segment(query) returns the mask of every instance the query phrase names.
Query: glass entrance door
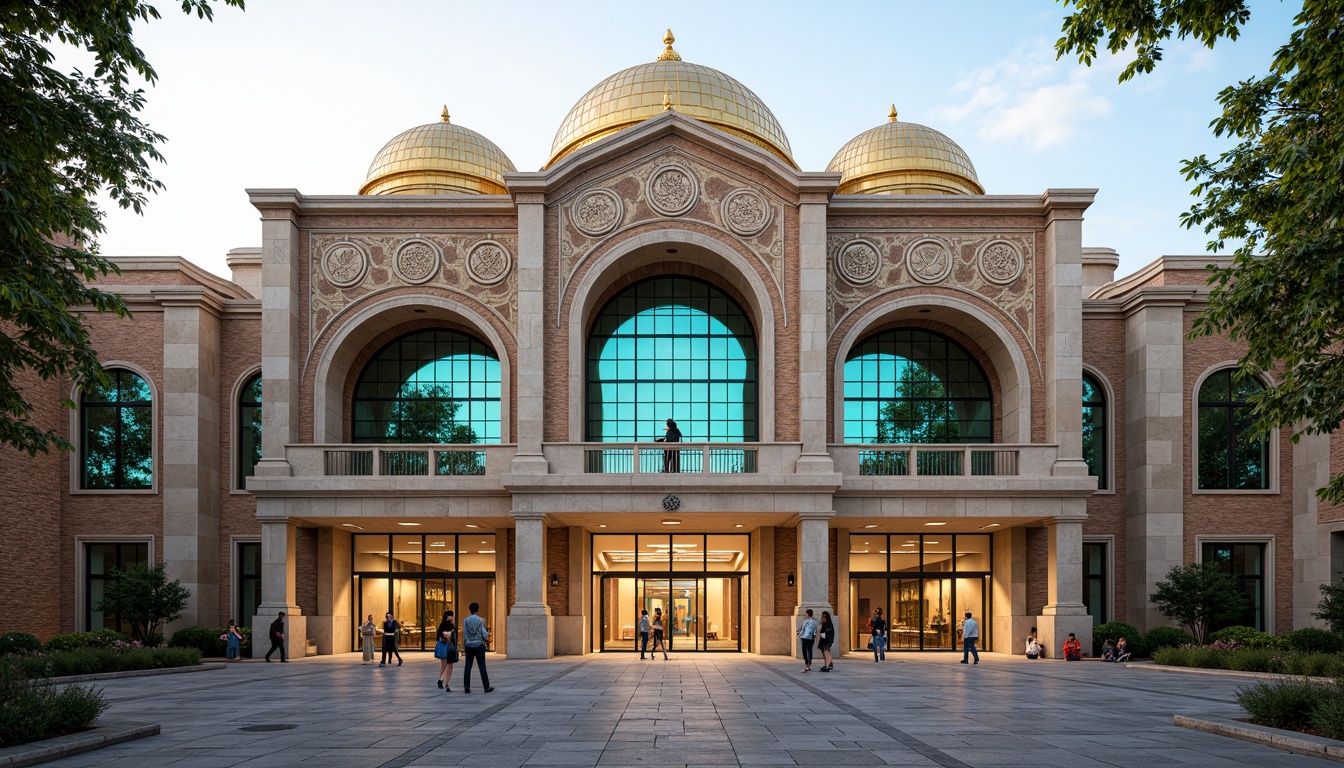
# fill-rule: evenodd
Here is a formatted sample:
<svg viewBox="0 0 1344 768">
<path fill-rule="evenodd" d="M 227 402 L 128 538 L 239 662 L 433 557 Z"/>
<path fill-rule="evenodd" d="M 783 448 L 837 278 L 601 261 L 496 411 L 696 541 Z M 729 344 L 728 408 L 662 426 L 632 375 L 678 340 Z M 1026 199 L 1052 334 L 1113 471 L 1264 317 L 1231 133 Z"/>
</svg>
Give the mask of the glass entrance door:
<svg viewBox="0 0 1344 768">
<path fill-rule="evenodd" d="M 741 651 L 741 576 L 679 578 L 629 577 L 610 576 L 602 578 L 601 595 L 602 629 L 600 650 L 640 650 L 638 627 L 642 611 L 647 611 L 651 621 L 661 611 L 667 650 L 694 651 L 712 650 Z"/>
</svg>

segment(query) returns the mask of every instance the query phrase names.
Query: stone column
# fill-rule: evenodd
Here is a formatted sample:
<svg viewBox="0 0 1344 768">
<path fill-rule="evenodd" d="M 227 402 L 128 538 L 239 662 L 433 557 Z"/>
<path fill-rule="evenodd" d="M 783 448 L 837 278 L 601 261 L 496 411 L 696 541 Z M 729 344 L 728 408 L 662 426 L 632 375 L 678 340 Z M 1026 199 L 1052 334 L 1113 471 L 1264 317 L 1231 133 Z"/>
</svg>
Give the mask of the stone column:
<svg viewBox="0 0 1344 768">
<path fill-rule="evenodd" d="M 541 447 L 544 439 L 545 348 L 544 265 L 544 195 L 539 192 L 515 194 L 519 219 L 517 356 L 514 383 L 517 394 L 516 442 L 517 448 L 510 471 L 515 474 L 547 474 L 549 469 Z"/>
<path fill-rule="evenodd" d="M 308 632 L 316 641 L 318 654 L 346 653 L 352 650 L 354 623 L 350 615 L 352 559 L 351 549 L 352 541 L 350 533 L 339 528 L 318 527 L 318 539 L 317 586 L 318 590 L 317 615 L 307 617 Z"/>
<path fill-rule="evenodd" d="M 1124 435 L 1126 446 L 1126 620 L 1143 631 L 1168 622 L 1148 599 L 1172 567 L 1183 565 L 1183 523 L 1184 475 L 1183 298 L 1141 297 L 1126 316 L 1126 421 Z"/>
<path fill-rule="evenodd" d="M 795 610 L 795 626 L 801 625 L 807 609 L 813 610 L 815 618 L 819 621 L 822 610 L 835 612 L 829 601 L 829 532 L 830 512 L 801 515 L 798 525 L 798 564 L 797 581 L 799 602 Z M 798 644 L 790 639 L 794 647 L 793 655 L 801 655 Z"/>
<path fill-rule="evenodd" d="M 834 471 L 833 461 L 827 449 L 827 406 L 829 398 L 827 367 L 827 317 L 826 218 L 828 193 L 806 193 L 801 196 L 799 251 L 799 305 L 794 320 L 799 326 L 799 431 L 802 449 L 796 468 L 797 473 L 830 473 Z"/>
<path fill-rule="evenodd" d="M 1045 442 L 1059 444 L 1058 457 L 1052 470 L 1054 476 L 1087 476 L 1088 468 L 1082 457 L 1081 392 L 1082 358 L 1082 213 L 1094 200 L 1095 190 L 1052 190 L 1045 193 L 1046 222 L 1044 250 L 1041 267 L 1045 275 L 1043 298 L 1045 340 L 1042 351 L 1045 388 Z"/>
<path fill-rule="evenodd" d="M 775 557 L 775 526 L 761 526 L 753 532 L 753 549 L 751 555 L 751 604 L 756 612 L 753 621 L 753 639 L 752 650 L 761 655 L 789 655 L 792 637 L 790 617 L 775 615 L 775 586 L 773 577 L 776 572 Z"/>
<path fill-rule="evenodd" d="M 508 614 L 508 657 L 516 659 L 544 659 L 553 656 L 553 618 L 549 607 L 545 601 L 547 572 L 546 567 L 546 528 L 543 515 L 515 515 L 515 563 L 516 601 Z"/>
<path fill-rule="evenodd" d="M 989 619 L 992 623 L 992 650 L 998 653 L 1024 653 L 1025 638 L 1037 619 L 1027 613 L 1026 600 L 1027 579 L 1026 570 L 1026 529 L 1021 526 L 995 532 L 992 539 L 994 569 L 991 577 L 993 614 Z"/>
<path fill-rule="evenodd" d="M 1092 619 L 1082 601 L 1083 560 L 1082 555 L 1083 520 L 1085 516 L 1085 500 L 1078 500 L 1079 516 L 1057 519 L 1047 525 L 1048 537 L 1047 576 L 1048 597 L 1038 624 L 1040 642 L 1054 656 L 1058 656 L 1063 643 L 1069 633 L 1074 633 L 1081 644 L 1085 655 L 1092 652 Z"/>
<path fill-rule="evenodd" d="M 153 291 L 164 307 L 164 381 L 162 397 L 163 441 L 162 470 L 164 561 L 169 579 L 176 579 L 192 593 L 180 619 L 168 626 L 168 632 L 187 625 L 219 626 L 220 556 L 219 526 L 220 460 L 219 346 L 220 340 L 219 304 L 201 288 L 185 288 L 181 291 L 169 289 Z"/>
<path fill-rule="evenodd" d="M 1332 583 L 1331 532 L 1320 524 L 1317 490 L 1328 484 L 1330 477 L 1330 435 L 1304 435 L 1292 446 L 1293 510 L 1293 628 L 1313 627 L 1327 628 L 1313 616 L 1322 596 L 1320 585 Z"/>
<path fill-rule="evenodd" d="M 303 360 L 300 321 L 299 230 L 296 224 L 301 197 L 296 190 L 249 190 L 252 203 L 262 213 L 262 378 L 263 402 L 262 457 L 256 468 L 256 475 L 287 477 L 290 473 L 284 446 L 299 441 L 299 366 Z"/>
<path fill-rule="evenodd" d="M 261 525 L 262 533 L 262 602 L 258 609 L 258 615 L 252 617 L 253 641 L 253 658 L 261 658 L 270 649 L 269 628 L 281 610 L 286 613 L 286 651 L 291 656 L 302 657 L 306 652 L 306 617 L 301 615 L 296 603 L 295 526 L 288 522 L 263 520 Z"/>
</svg>

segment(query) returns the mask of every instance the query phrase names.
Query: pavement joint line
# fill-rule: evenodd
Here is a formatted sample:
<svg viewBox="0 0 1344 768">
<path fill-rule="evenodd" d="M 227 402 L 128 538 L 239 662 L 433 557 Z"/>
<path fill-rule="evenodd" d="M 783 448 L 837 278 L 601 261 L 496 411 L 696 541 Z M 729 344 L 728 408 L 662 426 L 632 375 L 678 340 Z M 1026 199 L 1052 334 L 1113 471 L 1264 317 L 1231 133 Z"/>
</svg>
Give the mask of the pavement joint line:
<svg viewBox="0 0 1344 768">
<path fill-rule="evenodd" d="M 1108 679 L 1087 678 L 1083 679 L 1075 678 L 1051 678 L 1073 684 L 1103 687 L 1109 690 L 1121 689 L 1148 693 L 1152 689 L 1139 685 L 1128 685 Z M 1021 675 L 1030 674 L 1024 669 L 1017 669 L 1010 665 L 989 664 L 981 666 L 985 671 L 978 674 L 1003 673 Z M 1227 704 L 1229 700 L 1224 697 L 1208 696 L 1176 691 L 1165 694 L 1220 704 Z"/>
<path fill-rule="evenodd" d="M 763 661 L 754 661 L 785 679 L 846 712 L 857 719 L 887 735 L 903 745 L 933 761 L 943 768 L 972 768 L 970 766 L 892 725 L 883 721 L 844 701 L 810 684 L 806 683 L 774 665 Z"/>
<path fill-rule="evenodd" d="M 455 724 L 438 735 L 407 751 L 397 757 L 382 764 L 382 768 L 401 768 L 408 765 L 438 748 L 450 742 L 472 727 L 487 720 L 509 706 L 580 668 L 585 662 L 577 662 L 566 667 L 529 687 L 511 695 L 470 717 Z M 481 695 L 486 695 L 483 686 Z"/>
</svg>

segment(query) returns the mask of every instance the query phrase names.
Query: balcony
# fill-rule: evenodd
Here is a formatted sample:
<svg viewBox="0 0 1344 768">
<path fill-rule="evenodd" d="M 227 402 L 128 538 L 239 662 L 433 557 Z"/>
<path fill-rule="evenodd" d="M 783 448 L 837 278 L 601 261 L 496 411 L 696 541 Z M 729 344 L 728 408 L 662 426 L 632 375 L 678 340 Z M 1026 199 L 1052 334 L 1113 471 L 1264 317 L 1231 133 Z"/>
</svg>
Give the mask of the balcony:
<svg viewBox="0 0 1344 768">
<path fill-rule="evenodd" d="M 908 492 L 939 495 L 982 495 L 990 493 L 1061 493 L 1071 495 L 1095 489 L 1095 479 L 1086 476 L 1054 474 L 1059 446 L 1048 444 L 963 444 L 953 445 L 833 444 L 828 448 L 836 469 L 844 477 L 841 492 Z"/>
<path fill-rule="evenodd" d="M 468 494 L 503 494 L 502 476 L 507 473 L 516 450 L 512 444 L 424 445 L 303 444 L 285 446 L 290 473 L 288 477 L 260 475 L 250 479 L 248 489 L 259 494 L 273 493 L 288 494 L 301 492 L 322 495 L 355 492 L 395 492 L 400 495 L 441 494 L 445 492 Z"/>
</svg>

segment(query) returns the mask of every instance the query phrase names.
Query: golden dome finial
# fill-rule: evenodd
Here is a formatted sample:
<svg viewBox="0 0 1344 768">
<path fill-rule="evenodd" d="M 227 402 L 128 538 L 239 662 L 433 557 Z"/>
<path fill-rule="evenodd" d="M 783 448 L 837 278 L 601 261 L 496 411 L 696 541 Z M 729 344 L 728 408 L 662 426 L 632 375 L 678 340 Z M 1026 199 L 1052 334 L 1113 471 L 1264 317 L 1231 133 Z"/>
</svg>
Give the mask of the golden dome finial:
<svg viewBox="0 0 1344 768">
<path fill-rule="evenodd" d="M 891 106 L 888 117 L 889 117 L 889 122 L 893 123 L 897 122 L 898 115 L 897 110 L 893 102 Z"/>
<path fill-rule="evenodd" d="M 441 116 L 441 122 L 446 123 L 450 123 L 450 114 L 445 104 L 442 109 Z"/>
<path fill-rule="evenodd" d="M 664 51 L 657 57 L 657 61 L 681 61 L 680 55 L 674 50 L 672 46 L 675 41 L 675 37 L 669 27 L 663 39 L 666 47 Z"/>
<path fill-rule="evenodd" d="M 666 89 L 663 98 L 663 111 L 673 111 L 673 108 L 670 97 L 670 89 Z"/>
</svg>

